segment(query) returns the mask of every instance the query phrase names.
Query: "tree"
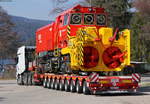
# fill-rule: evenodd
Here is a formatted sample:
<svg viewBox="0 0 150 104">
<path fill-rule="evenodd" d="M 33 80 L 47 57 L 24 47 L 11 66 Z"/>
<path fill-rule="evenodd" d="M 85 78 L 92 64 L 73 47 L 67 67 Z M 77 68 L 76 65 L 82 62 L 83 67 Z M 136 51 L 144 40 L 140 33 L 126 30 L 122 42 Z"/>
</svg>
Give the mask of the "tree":
<svg viewBox="0 0 150 104">
<path fill-rule="evenodd" d="M 140 57 L 144 55 L 145 54 L 141 54 L 145 51 L 145 49 L 141 49 L 144 48 L 143 43 L 144 45 L 144 41 L 145 39 L 140 35 L 142 32 L 141 27 L 142 29 L 143 22 L 141 17 L 140 19 L 139 13 L 135 13 L 133 16 L 131 24 L 131 59 L 133 60 L 140 61 L 144 61 L 142 59 L 144 58 Z"/>
<path fill-rule="evenodd" d="M 142 17 L 142 19 L 144 23 L 142 29 L 142 31 L 146 33 L 150 33 L 150 0 L 135 0 L 134 5 L 138 11 L 140 15 L 139 15 L 141 19 Z"/>
<path fill-rule="evenodd" d="M 54 16 L 54 14 L 57 15 L 59 13 L 63 12 L 66 8 L 63 4 L 67 3 L 69 0 L 51 0 L 49 1 L 53 2 L 53 8 L 50 12 L 50 15 L 52 12 Z"/>
<path fill-rule="evenodd" d="M 136 9 L 136 12 L 132 22 L 132 28 L 133 32 L 132 30 L 133 38 L 134 38 L 137 40 L 133 42 L 136 44 L 137 44 L 137 45 L 138 46 L 133 48 L 134 52 L 136 52 L 137 53 L 135 58 L 139 61 L 146 61 L 150 62 L 150 49 L 149 45 L 150 41 L 150 1 L 148 0 L 135 0 L 133 4 L 133 5 Z M 137 43 L 138 41 L 138 44 Z"/>
<path fill-rule="evenodd" d="M 14 24 L 11 22 L 10 17 L 5 10 L 1 7 L 0 8 L 0 55 L 1 59 L 12 57 L 16 54 L 17 47 L 19 46 L 20 42 L 19 43 L 19 38 L 16 32 L 13 31 Z"/>
</svg>

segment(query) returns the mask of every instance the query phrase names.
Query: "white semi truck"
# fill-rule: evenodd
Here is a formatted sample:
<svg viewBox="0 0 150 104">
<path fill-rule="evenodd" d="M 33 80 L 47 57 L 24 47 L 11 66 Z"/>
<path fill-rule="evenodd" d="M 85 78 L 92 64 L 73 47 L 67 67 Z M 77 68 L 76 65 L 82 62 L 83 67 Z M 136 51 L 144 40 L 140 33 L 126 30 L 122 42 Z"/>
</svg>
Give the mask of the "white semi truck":
<svg viewBox="0 0 150 104">
<path fill-rule="evenodd" d="M 23 46 L 19 48 L 18 47 L 17 58 L 17 63 L 16 68 L 17 72 L 16 70 L 16 75 L 17 83 L 21 85 L 24 84 L 26 85 L 29 84 L 33 83 L 32 78 L 33 80 L 33 72 L 32 74 L 29 70 L 30 64 L 31 66 L 30 61 L 31 63 L 34 59 L 34 54 L 33 56 L 35 49 L 35 47 L 33 46 Z"/>
</svg>

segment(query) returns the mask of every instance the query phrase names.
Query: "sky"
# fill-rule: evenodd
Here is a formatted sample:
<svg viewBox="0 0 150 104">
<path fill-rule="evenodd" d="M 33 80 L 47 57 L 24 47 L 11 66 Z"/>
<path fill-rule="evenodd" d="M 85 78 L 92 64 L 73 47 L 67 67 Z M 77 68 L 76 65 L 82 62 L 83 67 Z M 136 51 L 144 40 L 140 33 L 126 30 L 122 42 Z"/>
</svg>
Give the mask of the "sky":
<svg viewBox="0 0 150 104">
<path fill-rule="evenodd" d="M 8 14 L 16 16 L 20 16 L 29 18 L 33 19 L 48 20 L 54 20 L 55 16 L 52 14 L 50 14 L 50 12 L 52 9 L 52 8 L 56 7 L 56 3 L 53 2 L 56 0 L 0 0 L 0 6 L 2 6 L 4 10 L 5 9 L 8 13 Z M 72 7 L 73 5 L 73 4 L 77 3 L 83 0 L 69 0 L 69 2 L 63 5 L 65 7 Z M 63 6 L 62 5 L 61 3 L 60 6 Z"/>
</svg>

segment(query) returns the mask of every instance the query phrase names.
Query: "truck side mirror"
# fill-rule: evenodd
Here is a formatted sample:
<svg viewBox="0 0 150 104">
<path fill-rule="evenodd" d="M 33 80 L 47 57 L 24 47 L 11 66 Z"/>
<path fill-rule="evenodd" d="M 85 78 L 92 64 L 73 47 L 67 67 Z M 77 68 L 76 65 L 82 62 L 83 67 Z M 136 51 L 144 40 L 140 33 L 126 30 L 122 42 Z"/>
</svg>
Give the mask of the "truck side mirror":
<svg viewBox="0 0 150 104">
<path fill-rule="evenodd" d="M 15 64 L 19 63 L 18 62 L 18 57 L 16 57 L 15 60 Z"/>
</svg>

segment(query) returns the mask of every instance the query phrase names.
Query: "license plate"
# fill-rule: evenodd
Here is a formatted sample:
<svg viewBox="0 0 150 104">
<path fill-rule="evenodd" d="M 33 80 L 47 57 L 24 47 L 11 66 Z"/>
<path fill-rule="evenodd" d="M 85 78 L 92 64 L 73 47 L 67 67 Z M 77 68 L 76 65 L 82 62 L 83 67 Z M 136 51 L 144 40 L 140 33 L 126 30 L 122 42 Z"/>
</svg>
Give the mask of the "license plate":
<svg viewBox="0 0 150 104">
<path fill-rule="evenodd" d="M 110 87 L 110 89 L 115 90 L 119 89 L 119 87 Z"/>
<path fill-rule="evenodd" d="M 111 79 L 111 82 L 114 83 L 119 82 L 119 79 Z"/>
</svg>

